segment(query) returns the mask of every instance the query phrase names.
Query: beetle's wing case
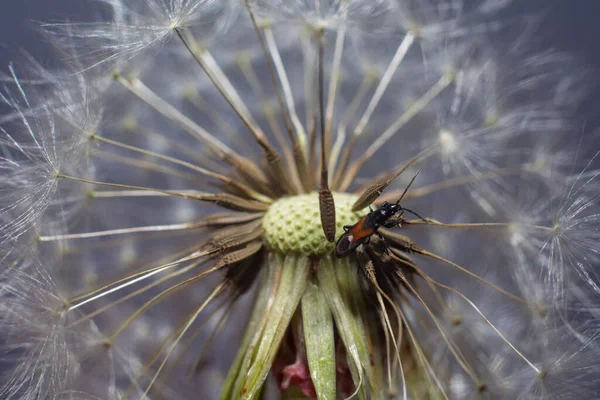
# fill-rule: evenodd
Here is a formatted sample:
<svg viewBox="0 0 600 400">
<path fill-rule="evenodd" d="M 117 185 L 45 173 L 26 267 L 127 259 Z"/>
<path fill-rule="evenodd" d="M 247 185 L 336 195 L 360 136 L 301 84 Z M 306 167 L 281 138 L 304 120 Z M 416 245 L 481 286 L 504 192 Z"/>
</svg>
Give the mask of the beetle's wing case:
<svg viewBox="0 0 600 400">
<path fill-rule="evenodd" d="M 335 251 L 335 255 L 340 258 L 345 256 L 349 253 L 355 248 L 352 247 L 353 243 L 353 240 L 352 242 L 353 237 L 348 235 L 344 234 L 338 240 L 336 244 Z"/>
<path fill-rule="evenodd" d="M 368 221 L 368 216 L 364 216 L 354 225 L 338 239 L 335 249 L 335 255 L 340 258 L 345 256 L 351 252 L 373 234 L 375 230 Z"/>
</svg>

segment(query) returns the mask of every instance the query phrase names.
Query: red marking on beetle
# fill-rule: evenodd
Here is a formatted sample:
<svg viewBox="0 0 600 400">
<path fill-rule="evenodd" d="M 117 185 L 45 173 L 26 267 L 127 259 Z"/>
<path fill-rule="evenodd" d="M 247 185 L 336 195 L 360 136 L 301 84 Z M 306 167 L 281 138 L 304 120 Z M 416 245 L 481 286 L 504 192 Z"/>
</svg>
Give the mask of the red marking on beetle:
<svg viewBox="0 0 600 400">
<path fill-rule="evenodd" d="M 365 216 L 364 216 L 355 224 L 351 226 L 344 226 L 345 233 L 336 241 L 335 254 L 338 257 L 344 257 L 352 251 L 362 243 L 368 241 L 371 235 L 375 233 L 376 229 L 372 226 L 370 218 L 371 213 Z"/>
</svg>

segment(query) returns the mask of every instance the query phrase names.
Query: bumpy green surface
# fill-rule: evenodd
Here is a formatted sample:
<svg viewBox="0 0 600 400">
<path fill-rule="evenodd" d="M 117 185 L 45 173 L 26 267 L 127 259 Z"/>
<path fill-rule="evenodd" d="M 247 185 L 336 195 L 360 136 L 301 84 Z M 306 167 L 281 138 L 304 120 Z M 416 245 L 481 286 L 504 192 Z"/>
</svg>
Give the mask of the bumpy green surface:
<svg viewBox="0 0 600 400">
<path fill-rule="evenodd" d="M 322 255 L 333 251 L 335 243 L 329 243 L 324 236 L 320 219 L 318 193 L 313 193 L 281 198 L 272 205 L 263 218 L 263 226 L 265 230 L 263 237 L 264 244 L 269 250 L 282 253 L 300 253 L 304 255 Z M 343 225 L 353 225 L 363 216 L 369 212 L 368 208 L 355 212 L 351 211 L 353 203 L 357 200 L 357 196 L 344 193 L 333 193 L 336 209 L 336 239 L 343 234 Z"/>
</svg>

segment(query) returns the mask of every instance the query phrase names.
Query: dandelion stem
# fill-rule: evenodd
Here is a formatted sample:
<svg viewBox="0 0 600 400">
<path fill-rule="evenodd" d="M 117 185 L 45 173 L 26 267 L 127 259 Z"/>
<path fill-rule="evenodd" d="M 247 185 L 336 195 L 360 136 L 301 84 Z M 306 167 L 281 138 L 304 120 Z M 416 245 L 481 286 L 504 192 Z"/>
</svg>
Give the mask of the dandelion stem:
<svg viewBox="0 0 600 400">
<path fill-rule="evenodd" d="M 231 300 L 226 309 L 219 318 L 215 326 L 212 330 L 209 336 L 204 340 L 201 348 L 198 352 L 195 360 L 190 370 L 188 377 L 188 379 L 192 379 L 194 372 L 198 371 L 206 350 L 211 348 L 210 346 L 223 326 L 231 315 L 230 312 L 232 308 L 235 303 Z M 200 332 L 203 327 L 199 327 L 192 337 L 198 336 Z M 215 309 L 215 312 L 221 308 L 221 305 Z M 205 321 L 209 323 L 209 320 Z M 190 341 L 190 346 L 192 344 Z"/>
<path fill-rule="evenodd" d="M 166 190 L 154 188 L 150 188 L 131 185 L 105 182 L 90 180 L 66 175 L 62 174 L 56 174 L 57 178 L 60 178 L 72 180 L 90 184 L 108 186 L 113 187 L 117 187 L 127 189 L 133 189 L 137 191 L 155 192 L 164 195 L 172 196 L 181 197 L 185 199 L 197 199 L 201 196 L 208 196 L 212 194 L 195 191 L 182 191 L 182 192 Z"/>
<path fill-rule="evenodd" d="M 334 108 L 337 92 L 340 82 L 340 74 L 342 55 L 344 45 L 346 30 L 345 26 L 342 26 L 337 32 L 330 78 L 328 93 L 328 98 L 325 121 L 326 119 L 325 131 L 328 137 L 330 134 L 333 121 Z"/>
<path fill-rule="evenodd" d="M 258 25 L 254 14 L 250 5 L 250 0 L 245 0 L 245 4 L 257 37 L 261 46 L 273 85 L 275 89 L 277 99 L 282 111 L 285 125 L 293 145 L 298 144 L 299 132 L 294 133 L 290 117 L 287 111 L 278 81 L 278 71 L 274 65 L 273 59 L 269 56 L 269 52 L 267 48 L 267 45 Z M 304 144 L 299 144 L 300 148 L 304 148 Z"/>
<path fill-rule="evenodd" d="M 161 292 L 148 301 L 140 307 L 125 321 L 120 325 L 110 337 L 110 340 L 113 341 L 136 319 L 141 315 L 149 308 L 156 304 L 159 301 L 172 294 L 183 287 L 195 282 L 201 279 L 215 270 L 214 267 L 176 284 Z"/>
<path fill-rule="evenodd" d="M 302 128 L 294 133 L 294 129 L 290 117 L 291 111 L 287 110 L 284 102 L 285 90 L 283 95 L 277 78 L 279 71 L 272 57 L 269 57 L 269 53 L 265 39 L 258 26 L 254 14 L 250 5 L 250 0 L 245 0 L 245 4 L 253 25 L 254 30 L 259 40 L 274 88 L 275 88 L 276 96 L 279 103 L 286 128 L 292 144 L 294 162 L 289 165 L 294 165 L 295 169 L 294 180 L 299 181 L 301 187 L 305 192 L 309 192 L 313 189 L 309 183 L 308 167 L 306 160 L 306 144 Z M 282 87 L 284 81 L 280 79 Z M 281 61 L 279 57 L 280 65 Z M 296 114 L 296 120 L 298 119 Z"/>
<path fill-rule="evenodd" d="M 531 304 L 525 300 L 511 293 L 504 290 L 463 267 L 453 262 L 435 254 L 422 249 L 418 251 L 418 253 L 428 257 L 436 259 L 445 263 L 465 273 L 506 296 L 514 300 L 531 307 Z"/>
<path fill-rule="evenodd" d="M 430 384 L 432 384 L 431 379 L 433 379 L 441 394 L 445 400 L 449 400 L 448 396 L 443 386 L 432 367 L 428 359 L 425 355 L 415 335 L 411 326 L 405 316 L 404 313 L 400 313 L 401 320 L 406 328 L 409 337 L 417 354 L 419 360 L 427 371 L 427 378 Z"/>
<path fill-rule="evenodd" d="M 246 53 L 238 55 L 236 62 L 241 71 L 250 87 L 257 98 L 259 98 L 262 102 L 266 102 L 266 96 L 262 86 L 262 84 L 252 65 L 251 59 L 249 57 Z"/>
<path fill-rule="evenodd" d="M 208 49 L 202 49 L 202 51 L 197 55 L 214 77 L 217 83 L 220 83 L 223 88 L 225 94 L 232 98 L 232 107 L 238 107 L 240 116 L 246 119 L 248 124 L 250 124 L 257 132 L 263 140 L 267 140 L 264 136 L 262 131 L 255 120 L 237 91 L 218 64 Z"/>
<path fill-rule="evenodd" d="M 152 260 L 153 262 L 149 265 L 154 265 L 156 266 L 143 269 L 138 272 L 116 280 L 99 288 L 90 291 L 78 296 L 69 299 L 68 303 L 71 304 L 76 303 L 105 290 L 115 285 L 144 274 L 153 270 L 164 267 L 168 264 L 179 261 L 178 258 L 184 258 L 195 255 L 198 247 L 196 244 L 195 246 L 190 246 L 177 252 L 170 254 L 157 260 Z"/>
<path fill-rule="evenodd" d="M 250 112 L 243 103 L 236 91 L 220 68 L 216 62 L 204 48 L 201 53 L 191 47 L 187 40 L 193 41 L 190 34 L 186 40 L 178 27 L 175 30 L 176 34 L 195 61 L 199 65 L 228 104 L 252 134 L 257 142 L 262 146 L 268 144 L 268 140 L 251 116 Z"/>
<path fill-rule="evenodd" d="M 196 252 L 172 262 L 156 267 L 130 275 L 126 277 L 110 283 L 110 284 L 86 294 L 86 295 L 70 300 L 70 302 L 79 301 L 68 308 L 69 311 L 79 308 L 83 305 L 125 288 L 136 283 L 162 272 L 175 267 L 184 262 L 200 258 L 206 256 L 209 252 Z M 119 285 L 122 281 L 123 283 Z"/>
<path fill-rule="evenodd" d="M 213 178 L 217 179 L 242 191 L 249 196 L 259 201 L 267 203 L 271 203 L 272 199 L 269 197 L 261 194 L 244 184 L 221 174 L 214 172 L 179 159 L 129 145 L 94 134 L 91 138 L 115 146 L 161 159 L 187 168 Z"/>
<path fill-rule="evenodd" d="M 173 361 L 171 365 L 163 374 L 163 380 L 167 380 L 173 373 L 182 357 L 186 355 L 189 348 L 206 325 L 221 308 L 228 298 L 218 304 L 206 315 L 204 320 L 190 336 L 190 337 L 183 346 L 177 358 Z M 137 374 L 135 378 L 124 393 L 124 398 L 129 398 L 132 391 L 137 387 L 139 387 L 139 380 L 145 375 L 175 337 L 180 331 L 180 329 L 175 329 L 169 336 L 163 339 L 160 347 L 154 354 L 152 358 L 146 362 L 141 370 Z"/>
<path fill-rule="evenodd" d="M 136 159 L 129 157 L 119 155 L 109 152 L 96 149 L 91 149 L 90 154 L 96 157 L 121 163 L 145 170 L 156 172 L 176 177 L 197 183 L 205 183 L 196 175 L 182 172 L 174 168 L 154 163 L 149 161 Z"/>
<path fill-rule="evenodd" d="M 188 272 L 209 260 L 208 258 L 205 260 L 196 261 L 180 270 L 172 272 L 162 278 L 120 298 L 104 306 L 99 308 L 68 325 L 69 328 L 75 326 L 92 318 L 132 298 L 149 290 L 154 287 Z M 212 272 L 213 269 L 206 271 L 206 273 Z"/>
<path fill-rule="evenodd" d="M 231 142 L 244 142 L 244 152 L 249 152 L 253 157 L 255 148 L 240 135 L 237 135 L 237 130 L 218 110 L 213 104 L 211 104 L 200 95 L 196 89 L 187 89 L 184 95 L 186 100 L 199 111 L 207 115 L 219 133 L 219 137 L 227 139 Z M 199 158 L 197 154 L 197 149 L 194 149 L 194 152 L 191 152 L 195 161 Z M 189 152 L 189 148 L 186 148 L 187 152 Z"/>
<path fill-rule="evenodd" d="M 445 285 L 434 280 L 427 276 L 428 277 L 423 277 L 430 281 L 434 284 L 438 286 L 448 290 L 454 293 L 464 299 L 484 320 L 496 333 L 504 342 L 538 374 L 541 372 L 539 368 L 532 364 L 530 360 L 525 357 L 511 342 L 507 339 L 485 315 L 469 298 L 459 291 L 451 287 Z"/>
<path fill-rule="evenodd" d="M 187 146 L 173 137 L 172 132 L 169 132 L 170 136 L 163 134 L 164 133 L 153 132 L 151 128 L 144 126 L 140 127 L 136 121 L 135 127 L 126 127 L 127 131 L 145 138 L 146 140 L 155 138 L 160 141 L 166 143 L 170 149 L 175 149 L 194 161 L 195 164 L 200 165 L 204 165 L 204 167 L 223 174 L 227 173 L 228 169 L 221 164 L 218 163 L 211 151 L 204 148 L 199 150 L 196 146 L 193 147 Z M 196 108 L 200 97 L 193 97 L 194 101 L 187 97 L 187 100 L 192 102 Z M 223 131 L 228 132 L 224 128 Z"/>
<path fill-rule="evenodd" d="M 453 77 L 449 74 L 445 74 L 420 98 L 407 109 L 396 121 L 374 140 L 370 146 L 356 159 L 350 167 L 341 186 L 343 191 L 349 186 L 356 175 L 365 162 L 371 158 L 386 142 L 439 94 L 453 81 Z"/>
<path fill-rule="evenodd" d="M 89 192 L 90 197 L 95 198 L 111 198 L 134 197 L 160 197 L 165 196 L 168 194 L 160 193 L 155 193 L 143 190 L 127 190 L 111 191 L 107 190 L 105 191 L 93 191 Z M 192 196 L 198 192 L 194 190 L 179 190 L 176 192 L 186 194 Z"/>
<path fill-rule="evenodd" d="M 125 235 L 134 233 L 157 232 L 191 229 L 206 225 L 202 220 L 197 222 L 176 224 L 159 225 L 136 227 L 100 231 L 80 233 L 46 236 L 39 236 L 38 240 L 44 242 L 49 241 L 83 239 L 120 235 Z"/>
<path fill-rule="evenodd" d="M 330 155 L 330 170 L 335 171 L 333 179 L 333 187 L 337 189 L 349 160 L 351 151 L 352 145 L 347 145 L 338 166 L 338 160 L 346 139 L 347 126 L 353 116 L 354 117 L 358 108 L 363 101 L 366 95 L 376 81 L 376 74 L 373 72 L 367 72 L 365 75 L 345 112 L 343 117 L 338 126 L 336 133 L 336 139 Z M 351 141 L 354 137 L 352 135 Z"/>
<path fill-rule="evenodd" d="M 126 79 L 120 75 L 115 75 L 116 80 L 131 92 L 152 107 L 161 114 L 175 123 L 185 130 L 202 143 L 206 145 L 221 159 L 225 159 L 225 155 L 240 156 L 236 154 L 227 146 L 179 111 L 168 102 L 159 97 L 146 86 L 137 78 L 130 80 Z"/>
<path fill-rule="evenodd" d="M 283 92 L 285 102 L 292 122 L 298 137 L 300 147 L 306 152 L 306 134 L 298 117 L 295 106 L 291 86 L 289 81 L 271 28 L 267 26 L 263 29 L 267 47 L 270 53 L 276 69 Z"/>
<path fill-rule="evenodd" d="M 161 195 L 178 196 L 186 198 L 190 198 L 194 196 L 193 195 L 198 193 L 198 191 L 187 191 L 187 193 L 151 188 L 142 187 L 138 186 L 123 184 L 112 183 L 79 178 L 58 173 L 55 177 L 59 178 L 77 181 L 79 182 L 97 185 L 102 185 L 114 187 L 118 187 L 130 189 L 134 189 L 137 191 L 147 191 L 160 193 Z"/>
<path fill-rule="evenodd" d="M 251 182 L 268 187 L 268 183 L 264 174 L 261 170 L 255 163 L 244 157 L 242 157 L 206 131 L 170 104 L 158 96 L 147 87 L 138 79 L 127 80 L 117 73 L 114 78 L 134 94 L 151 106 L 157 111 L 181 127 L 202 143 L 206 145 L 215 155 L 235 168 L 245 178 Z"/>
<path fill-rule="evenodd" d="M 327 156 L 329 148 L 329 143 L 328 132 L 325 125 L 324 88 L 324 50 L 323 37 L 324 31 L 322 30 L 317 33 L 316 37 L 318 49 L 318 97 L 320 125 L 321 147 L 321 188 L 329 189 L 328 178 L 328 169 Z"/>
<path fill-rule="evenodd" d="M 516 168 L 505 168 L 482 174 L 471 174 L 447 179 L 441 182 L 413 189 L 408 193 L 406 194 L 405 199 L 407 199 L 423 197 L 438 191 L 460 186 L 480 181 L 505 176 L 509 176 L 529 171 L 530 164 L 524 164 L 523 166 Z M 395 190 L 382 195 L 379 200 L 379 202 L 396 200 L 401 192 L 401 190 Z"/>
<path fill-rule="evenodd" d="M 437 96 L 453 81 L 453 77 L 449 74 L 445 74 L 420 98 L 407 109 L 393 124 L 380 135 L 377 138 L 367 149 L 362 157 L 367 159 L 373 156 L 377 150 L 378 150 L 400 129 Z"/>
<path fill-rule="evenodd" d="M 385 296 L 387 301 L 391 305 L 399 319 L 400 319 L 399 315 L 400 313 L 397 307 L 389 297 L 383 291 L 378 285 L 377 288 L 377 299 L 380 305 L 382 316 L 386 329 L 391 337 L 399 367 L 402 383 L 403 394 L 402 399 L 407 400 L 407 386 L 401 359 L 401 356 L 398 344 L 399 342 L 394 334 L 385 306 L 382 295 Z M 391 377 L 392 369 L 388 354 L 388 385 L 392 387 L 392 375 Z"/>
<path fill-rule="evenodd" d="M 267 100 L 259 79 L 252 65 L 251 60 L 246 56 L 242 55 L 237 58 L 237 63 L 241 71 L 254 94 L 261 101 L 263 113 L 267 120 L 269 126 L 275 137 L 278 144 L 282 150 L 288 165 L 293 167 L 296 171 L 292 175 L 296 182 L 295 183 L 297 187 L 301 187 L 296 164 L 293 157 L 292 150 L 283 135 L 277 122 L 273 108 Z M 289 132 L 290 138 L 295 140 L 294 132 Z M 290 123 L 289 127 L 290 131 L 293 129 Z M 284 116 L 287 117 L 287 113 L 284 112 Z M 285 118 L 288 124 L 290 122 Z M 266 61 L 270 65 L 269 60 Z"/>
<path fill-rule="evenodd" d="M 413 42 L 415 37 L 411 32 L 407 33 L 397 49 L 391 61 L 383 75 L 366 109 L 358 123 L 353 133 L 354 136 L 360 136 L 363 132 L 371 117 L 375 109 L 379 103 L 393 76 Z"/>
<path fill-rule="evenodd" d="M 548 231 L 553 233 L 556 231 L 556 227 L 551 227 L 538 225 L 517 223 L 496 222 L 482 223 L 443 223 L 430 218 L 423 218 L 425 219 L 409 220 L 403 221 L 407 225 L 414 225 L 435 226 L 451 228 L 501 228 L 512 229 L 521 226 L 533 229 Z"/>
<path fill-rule="evenodd" d="M 407 278 L 398 269 L 396 273 L 425 310 L 438 329 L 444 341 L 448 346 L 449 349 L 461 367 L 471 378 L 479 386 L 481 382 L 470 365 L 466 360 L 464 356 L 460 350 L 452 340 L 448 336 L 435 315 Z"/>
<path fill-rule="evenodd" d="M 318 48 L 317 55 L 317 66 L 316 70 L 318 77 L 316 95 L 318 95 L 318 106 L 320 119 L 321 155 L 320 189 L 319 194 L 320 216 L 322 228 L 326 239 L 330 242 L 335 241 L 336 223 L 336 211 L 333 197 L 329 187 L 329 178 L 327 156 L 329 142 L 325 125 L 324 88 L 324 67 L 323 69 L 324 57 L 323 30 L 319 30 L 315 36 Z M 311 146 L 312 148 L 314 134 L 313 136 L 311 132 Z"/>
<path fill-rule="evenodd" d="M 175 348 L 187 331 L 193 324 L 200 314 L 213 299 L 222 293 L 225 285 L 226 284 L 222 283 L 214 289 L 211 293 L 196 311 L 188 320 L 188 321 L 176 339 L 171 345 L 164 359 L 161 363 L 158 369 L 154 375 L 151 381 L 144 392 L 141 398 L 142 400 L 150 390 Z"/>
<path fill-rule="evenodd" d="M 201 227 L 199 228 L 175 231 L 168 231 L 132 236 L 127 239 L 127 246 L 137 244 L 146 244 L 152 241 L 162 241 L 174 238 L 188 238 L 192 235 L 205 232 L 205 228 Z M 107 249 L 117 247 L 124 247 L 124 242 L 120 237 L 116 236 L 112 238 L 99 241 L 92 240 L 77 243 L 77 246 L 69 247 L 66 251 L 69 255 L 80 254 L 90 251 L 96 251 L 102 249 Z M 129 265 L 133 261 L 138 261 L 136 260 L 123 260 L 125 264 Z M 187 250 L 191 251 L 197 249 L 197 245 Z"/>
<path fill-rule="evenodd" d="M 73 177 L 61 174 L 57 174 L 57 178 L 62 178 L 69 179 L 86 183 L 131 189 L 142 190 L 161 193 L 172 196 L 177 196 L 186 199 L 192 199 L 207 202 L 214 203 L 226 208 L 239 211 L 254 212 L 260 212 L 265 211 L 269 208 L 268 204 L 254 200 L 250 200 L 227 193 L 221 193 L 215 194 L 196 191 L 191 194 L 188 192 L 178 192 L 153 188 L 148 188 L 130 185 L 102 182 Z"/>
<path fill-rule="evenodd" d="M 364 250 L 364 246 L 360 245 L 357 251 L 359 258 L 367 259 L 365 263 L 360 263 L 364 273 L 377 291 L 377 299 L 380 305 L 381 313 L 386 340 L 386 353 L 388 366 L 387 370 L 388 376 L 388 385 L 392 387 L 392 373 L 391 362 L 389 354 L 389 336 L 391 336 L 400 369 L 403 391 L 403 399 L 407 400 L 407 394 L 406 379 L 402 364 L 400 351 L 398 345 L 401 341 L 402 337 L 402 325 L 400 321 L 402 320 L 401 311 L 391 298 L 380 287 L 375 274 L 373 262 Z M 398 331 L 399 338 L 396 338 L 383 301 L 383 297 L 390 305 L 396 315 L 399 324 Z"/>
<path fill-rule="evenodd" d="M 315 43 L 316 50 L 311 46 L 310 41 L 308 46 L 302 46 L 303 50 L 303 65 L 305 88 L 304 90 L 306 102 L 305 106 L 306 112 L 306 124 L 308 136 L 308 154 L 307 158 L 310 169 L 309 173 L 311 178 L 316 175 L 317 167 L 316 156 L 317 132 L 319 116 L 319 44 Z M 318 29 L 313 40 L 318 42 L 318 36 L 324 32 Z"/>
</svg>

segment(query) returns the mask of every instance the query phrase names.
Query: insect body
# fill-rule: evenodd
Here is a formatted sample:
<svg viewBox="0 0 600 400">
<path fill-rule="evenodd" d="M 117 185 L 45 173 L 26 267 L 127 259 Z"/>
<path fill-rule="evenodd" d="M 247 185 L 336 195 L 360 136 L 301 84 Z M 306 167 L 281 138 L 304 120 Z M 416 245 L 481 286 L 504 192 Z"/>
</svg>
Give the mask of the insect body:
<svg viewBox="0 0 600 400">
<path fill-rule="evenodd" d="M 353 225 L 343 227 L 345 232 L 341 235 L 336 244 L 334 253 L 336 257 L 341 258 L 346 256 L 362 244 L 368 244 L 372 235 L 378 234 L 378 230 L 381 226 L 388 228 L 399 226 L 402 219 L 397 218 L 392 219 L 397 213 L 401 217 L 405 210 L 422 219 L 424 219 L 411 210 L 401 206 L 400 202 L 414 181 L 417 175 L 415 175 L 407 186 L 402 194 L 396 203 L 383 202 L 376 210 L 372 210 Z"/>
<path fill-rule="evenodd" d="M 397 220 L 390 220 L 394 215 L 404 210 L 398 203 L 394 204 L 384 202 L 379 208 L 373 210 L 363 217 L 355 224 L 351 226 L 344 226 L 345 233 L 338 239 L 335 249 L 335 255 L 339 258 L 346 256 L 361 244 L 368 244 L 372 235 L 377 233 L 378 229 L 382 226 L 390 228 L 398 225 Z"/>
</svg>

